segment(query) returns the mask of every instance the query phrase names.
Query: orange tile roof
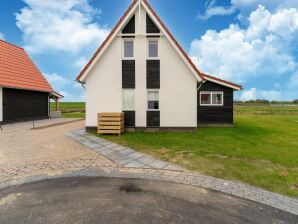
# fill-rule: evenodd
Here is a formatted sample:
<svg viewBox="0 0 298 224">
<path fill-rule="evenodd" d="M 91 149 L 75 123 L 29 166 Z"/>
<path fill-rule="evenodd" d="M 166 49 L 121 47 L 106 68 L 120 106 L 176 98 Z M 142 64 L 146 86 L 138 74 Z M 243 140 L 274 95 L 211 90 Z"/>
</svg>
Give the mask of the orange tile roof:
<svg viewBox="0 0 298 224">
<path fill-rule="evenodd" d="M 31 90 L 39 91 L 48 92 L 50 93 L 54 91 L 51 86 L 41 73 L 27 54 L 24 49 L 4 41 L 0 39 L 0 86 L 12 88 Z"/>
</svg>

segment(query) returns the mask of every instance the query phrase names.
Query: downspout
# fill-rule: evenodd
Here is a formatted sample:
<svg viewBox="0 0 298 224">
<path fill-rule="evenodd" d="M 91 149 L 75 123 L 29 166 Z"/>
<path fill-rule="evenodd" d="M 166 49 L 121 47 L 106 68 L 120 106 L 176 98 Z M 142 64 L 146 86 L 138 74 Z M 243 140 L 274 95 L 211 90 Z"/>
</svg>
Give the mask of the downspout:
<svg viewBox="0 0 298 224">
<path fill-rule="evenodd" d="M 202 80 L 202 81 L 198 83 L 200 84 L 197 90 L 197 93 L 199 91 L 202 86 L 206 81 L 207 80 Z"/>
<path fill-rule="evenodd" d="M 86 84 L 81 82 L 82 87 L 85 89 L 86 89 L 85 85 Z"/>
<path fill-rule="evenodd" d="M 199 82 L 199 85 L 197 91 L 197 126 L 199 126 L 199 122 L 198 111 L 200 102 L 198 101 L 200 101 L 200 97 L 199 93 L 198 93 L 201 88 L 206 81 L 207 80 L 201 80 L 203 81 Z"/>
</svg>

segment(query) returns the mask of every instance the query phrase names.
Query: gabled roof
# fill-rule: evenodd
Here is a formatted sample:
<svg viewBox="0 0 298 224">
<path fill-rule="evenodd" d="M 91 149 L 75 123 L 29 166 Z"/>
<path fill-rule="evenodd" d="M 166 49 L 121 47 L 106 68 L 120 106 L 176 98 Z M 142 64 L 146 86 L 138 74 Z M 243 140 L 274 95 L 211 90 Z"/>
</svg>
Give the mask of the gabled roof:
<svg viewBox="0 0 298 224">
<path fill-rule="evenodd" d="M 24 49 L 4 41 L 0 39 L 0 86 L 5 87 L 37 91 L 48 92 L 50 93 L 54 91 L 51 86 L 38 69 L 24 50 Z"/>
<path fill-rule="evenodd" d="M 130 14 L 135 10 L 139 3 L 143 5 L 149 11 L 150 15 L 153 19 L 161 28 L 164 31 L 165 35 L 173 45 L 181 56 L 182 56 L 185 61 L 190 67 L 195 74 L 198 81 L 203 81 L 208 79 L 210 81 L 216 81 L 216 82 L 234 89 L 239 90 L 243 88 L 238 85 L 216 78 L 211 76 L 202 74 L 195 65 L 183 49 L 178 42 L 167 28 L 160 18 L 153 9 L 150 5 L 147 0 L 134 0 L 128 9 L 124 14 L 108 36 L 95 53 L 76 79 L 79 82 L 85 83 L 82 79 L 84 76 L 88 75 L 88 70 L 90 70 L 96 61 L 103 53 L 109 44 L 117 34 L 117 32 L 120 28 L 124 28 L 125 23 L 129 18 Z"/>
</svg>

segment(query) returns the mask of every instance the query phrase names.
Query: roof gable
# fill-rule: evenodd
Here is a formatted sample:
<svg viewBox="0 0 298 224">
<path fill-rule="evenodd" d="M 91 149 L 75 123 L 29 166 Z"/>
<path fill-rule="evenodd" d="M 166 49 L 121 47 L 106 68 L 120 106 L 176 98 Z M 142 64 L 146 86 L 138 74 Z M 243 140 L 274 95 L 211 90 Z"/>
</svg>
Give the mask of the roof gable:
<svg viewBox="0 0 298 224">
<path fill-rule="evenodd" d="M 150 17 L 152 21 L 162 32 L 170 42 L 174 48 L 179 54 L 183 60 L 192 72 L 198 81 L 204 80 L 204 78 L 181 47 L 168 30 L 146 0 L 134 0 L 133 2 L 111 32 L 106 39 L 95 53 L 89 62 L 81 72 L 76 80 L 80 82 L 84 82 L 89 72 L 100 57 L 113 41 L 116 37 L 118 33 L 119 33 L 123 30 L 138 8 L 142 6 Z"/>
<path fill-rule="evenodd" d="M 134 0 L 128 9 L 102 44 L 95 53 L 88 63 L 81 72 L 76 79 L 79 83 L 80 82 L 84 83 L 90 71 L 97 61 L 117 36 L 117 34 L 121 32 L 131 22 L 130 19 L 134 17 L 134 14 L 138 8 L 142 6 L 145 10 L 147 14 L 147 19 L 150 19 L 151 24 L 153 25 L 164 34 L 171 44 L 181 57 L 182 59 L 194 75 L 199 82 L 207 79 L 212 82 L 216 82 L 234 89 L 239 90 L 242 88 L 241 86 L 215 78 L 215 77 L 211 78 L 211 76 L 206 76 L 201 73 L 193 63 L 181 46 L 164 24 L 160 18 L 153 9 L 150 5 L 147 0 Z M 156 33 L 157 29 L 153 32 Z"/>
<path fill-rule="evenodd" d="M 32 61 L 25 51 L 21 48 L 4 41 L 0 39 L 0 86 L 12 88 L 31 90 L 47 92 L 53 92 L 53 89 Z"/>
</svg>

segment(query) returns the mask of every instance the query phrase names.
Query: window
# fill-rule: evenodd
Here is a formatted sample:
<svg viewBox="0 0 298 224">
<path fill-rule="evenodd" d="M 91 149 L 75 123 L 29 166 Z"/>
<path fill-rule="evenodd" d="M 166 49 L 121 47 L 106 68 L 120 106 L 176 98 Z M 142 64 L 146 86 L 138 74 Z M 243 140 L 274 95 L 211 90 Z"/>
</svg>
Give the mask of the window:
<svg viewBox="0 0 298 224">
<path fill-rule="evenodd" d="M 132 40 L 125 40 L 124 43 L 124 58 L 133 58 L 134 56 L 134 41 Z"/>
<path fill-rule="evenodd" d="M 148 44 L 149 54 L 149 58 L 158 58 L 158 40 L 149 40 L 149 46 Z"/>
<path fill-rule="evenodd" d="M 159 110 L 159 91 L 155 90 L 157 91 L 153 90 L 149 90 L 151 91 L 148 91 L 148 110 Z"/>
<path fill-rule="evenodd" d="M 123 92 L 123 111 L 134 111 L 135 109 L 135 90 L 133 89 L 124 89 Z"/>
<path fill-rule="evenodd" d="M 200 105 L 205 106 L 223 106 L 223 92 L 200 92 Z"/>
</svg>

